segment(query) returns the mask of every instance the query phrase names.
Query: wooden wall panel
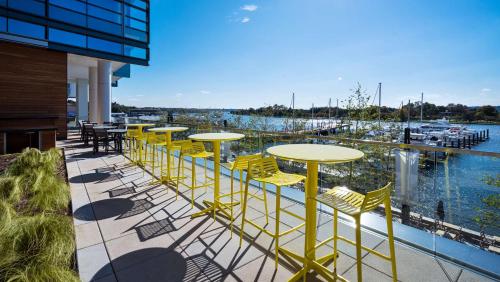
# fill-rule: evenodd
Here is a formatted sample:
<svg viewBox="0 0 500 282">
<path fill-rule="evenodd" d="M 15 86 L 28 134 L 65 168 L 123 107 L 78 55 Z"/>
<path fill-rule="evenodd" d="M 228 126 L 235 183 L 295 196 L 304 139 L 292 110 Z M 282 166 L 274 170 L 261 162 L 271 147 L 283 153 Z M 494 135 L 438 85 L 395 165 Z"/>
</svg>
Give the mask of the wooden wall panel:
<svg viewBox="0 0 500 282">
<path fill-rule="evenodd" d="M 44 126 L 57 126 L 57 139 L 67 139 L 67 54 L 42 48 L 4 42 L 0 42 L 0 128 Z"/>
</svg>

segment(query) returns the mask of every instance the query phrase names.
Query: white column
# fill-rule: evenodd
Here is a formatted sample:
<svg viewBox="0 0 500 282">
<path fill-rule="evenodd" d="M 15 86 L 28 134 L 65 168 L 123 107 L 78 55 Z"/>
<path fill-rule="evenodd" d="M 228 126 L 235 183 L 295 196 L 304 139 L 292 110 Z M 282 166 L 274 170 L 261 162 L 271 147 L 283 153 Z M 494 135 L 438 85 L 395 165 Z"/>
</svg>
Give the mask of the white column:
<svg viewBox="0 0 500 282">
<path fill-rule="evenodd" d="M 78 120 L 88 120 L 89 102 L 89 84 L 88 80 L 84 79 L 77 79 L 76 84 L 76 92 L 77 110 Z"/>
<path fill-rule="evenodd" d="M 97 68 L 95 67 L 90 67 L 89 70 L 89 121 L 94 122 L 98 122 L 98 94 L 97 90 L 98 86 L 97 75 Z"/>
<path fill-rule="evenodd" d="M 106 122 L 111 122 L 111 92 L 112 70 L 112 66 L 111 62 L 103 60 L 98 60 L 98 86 L 99 108 L 99 113 L 98 115 L 100 120 L 99 123 Z"/>
</svg>

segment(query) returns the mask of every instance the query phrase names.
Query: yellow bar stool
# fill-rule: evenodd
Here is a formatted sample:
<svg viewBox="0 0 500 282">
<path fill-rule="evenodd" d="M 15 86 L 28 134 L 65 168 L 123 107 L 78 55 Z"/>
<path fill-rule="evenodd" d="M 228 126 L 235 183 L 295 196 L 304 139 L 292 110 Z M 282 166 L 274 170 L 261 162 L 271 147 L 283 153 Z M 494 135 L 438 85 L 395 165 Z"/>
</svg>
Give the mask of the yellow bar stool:
<svg viewBox="0 0 500 282">
<path fill-rule="evenodd" d="M 258 154 L 237 156 L 234 162 L 231 162 L 224 166 L 230 170 L 230 192 L 225 194 L 221 194 L 220 198 L 227 197 L 231 198 L 230 202 L 231 228 L 231 235 L 232 237 L 233 225 L 234 221 L 233 212 L 234 194 L 240 194 L 240 203 L 243 203 L 243 196 L 244 192 L 243 185 L 243 172 L 246 172 L 248 168 L 249 162 L 253 160 L 257 160 L 262 158 L 262 154 Z M 263 197 L 259 197 L 258 195 L 254 194 L 250 194 L 251 197 L 264 201 L 265 205 L 266 223 L 268 222 L 268 213 L 266 193 L 264 186 L 263 190 L 264 192 Z M 239 191 L 234 192 L 234 174 L 235 170 L 239 172 Z"/>
<path fill-rule="evenodd" d="M 334 271 L 336 271 L 337 259 L 337 240 L 341 240 L 356 247 L 357 267 L 357 273 L 358 281 L 362 281 L 362 262 L 361 251 L 362 249 L 391 262 L 393 277 L 393 281 L 397 281 L 396 261 L 395 254 L 391 206 L 390 201 L 391 183 L 379 189 L 369 192 L 365 195 L 352 191 L 345 187 L 335 187 L 322 194 L 317 196 L 316 200 L 334 209 L 334 220 L 333 224 L 334 232 L 333 236 L 319 243 L 316 248 L 330 241 L 334 240 Z M 384 205 L 386 217 L 388 239 L 389 243 L 390 255 L 388 256 L 374 250 L 366 247 L 361 244 L 361 228 L 360 222 L 362 214 L 373 210 L 383 203 Z M 355 219 L 356 226 L 355 235 L 357 241 L 353 241 L 338 235 L 337 229 L 338 217 L 338 211 L 339 211 Z"/>
<path fill-rule="evenodd" d="M 171 143 L 170 147 L 168 148 L 170 153 L 169 157 L 171 158 L 169 164 L 170 162 L 170 166 L 169 168 L 171 172 L 175 167 L 175 153 L 178 152 L 179 152 L 179 156 L 177 157 L 180 157 L 180 152 L 183 144 L 192 142 L 192 140 L 184 139 L 182 140 L 172 140 Z M 181 171 L 185 170 L 184 169 L 184 162 L 182 162 L 181 165 Z M 180 177 L 183 178 L 183 176 Z"/>
<path fill-rule="evenodd" d="M 300 216 L 285 209 L 281 208 L 280 204 L 281 194 L 281 187 L 292 185 L 302 182 L 307 177 L 300 175 L 281 172 L 278 167 L 276 160 L 271 157 L 267 157 L 261 159 L 249 161 L 248 169 L 245 187 L 242 214 L 242 221 L 240 235 L 240 247 L 242 243 L 245 222 L 247 222 L 256 228 L 274 238 L 275 242 L 275 267 L 278 268 L 279 237 L 286 235 L 301 228 L 305 223 L 305 218 Z M 248 193 L 249 183 L 252 180 L 257 181 L 265 184 L 266 183 L 272 184 L 276 186 L 276 208 L 275 231 L 273 233 L 261 226 L 245 217 L 247 208 L 248 199 L 249 191 Z M 281 211 L 282 211 L 292 216 L 304 221 L 304 222 L 281 233 L 279 229 Z"/>
<path fill-rule="evenodd" d="M 127 130 L 126 137 L 126 141 L 128 141 L 129 158 L 133 161 L 136 161 L 137 155 L 137 139 L 139 136 L 139 129 L 137 128 L 128 128 Z"/>
<path fill-rule="evenodd" d="M 160 172 L 163 171 L 163 151 L 158 149 L 162 149 L 166 144 L 166 135 L 163 133 L 149 132 L 144 133 L 146 141 L 145 148 L 145 163 L 151 163 L 153 177 L 155 176 L 155 172 L 156 164 L 160 161 Z M 148 154 L 149 151 L 149 156 Z"/>
<path fill-rule="evenodd" d="M 181 145 L 179 158 L 177 170 L 176 195 L 176 200 L 179 193 L 179 185 L 183 185 L 191 190 L 191 207 L 194 207 L 194 190 L 200 188 L 207 187 L 214 184 L 214 178 L 208 176 L 207 171 L 207 164 L 206 159 L 213 156 L 214 153 L 206 151 L 205 147 L 203 142 L 195 142 L 188 140 L 190 142 L 182 142 Z M 205 178 L 203 184 L 197 184 L 196 169 L 196 159 L 205 159 L 205 169 L 204 176 Z M 181 171 L 184 175 L 185 164 L 184 166 L 185 157 L 191 157 L 191 184 L 188 184 L 181 180 Z M 181 170 L 181 165 L 183 169 Z"/>
</svg>

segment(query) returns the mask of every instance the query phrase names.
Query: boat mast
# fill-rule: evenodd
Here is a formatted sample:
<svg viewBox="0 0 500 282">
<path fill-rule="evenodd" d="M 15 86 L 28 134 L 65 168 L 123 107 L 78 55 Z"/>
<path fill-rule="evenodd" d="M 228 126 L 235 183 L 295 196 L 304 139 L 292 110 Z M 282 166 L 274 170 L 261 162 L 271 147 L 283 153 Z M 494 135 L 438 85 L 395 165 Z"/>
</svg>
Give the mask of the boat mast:
<svg viewBox="0 0 500 282">
<path fill-rule="evenodd" d="M 311 120 L 312 118 L 311 122 L 312 121 L 311 129 L 314 130 L 314 103 L 312 103 L 311 114 Z"/>
<path fill-rule="evenodd" d="M 296 94 L 292 93 L 292 132 L 295 132 L 295 110 L 294 106 L 295 102 L 295 95 Z"/>
<path fill-rule="evenodd" d="M 336 125 L 338 122 L 338 117 L 339 105 L 339 101 L 337 97 L 336 102 L 336 115 L 335 117 L 336 121 Z"/>
<path fill-rule="evenodd" d="M 410 128 L 410 116 L 411 112 L 410 107 L 410 98 L 408 101 L 408 119 L 407 124 L 408 122 L 408 128 Z"/>
<path fill-rule="evenodd" d="M 423 119 L 423 98 L 424 94 L 422 91 L 421 96 L 421 102 L 420 117 L 420 122 L 422 125 Z"/>
<path fill-rule="evenodd" d="M 380 82 L 378 88 L 379 88 L 378 99 L 379 97 L 378 102 L 378 120 L 379 130 L 381 127 L 381 85 L 382 85 Z"/>
<path fill-rule="evenodd" d="M 328 107 L 328 124 L 330 128 L 331 125 L 331 98 L 329 98 Z"/>
</svg>

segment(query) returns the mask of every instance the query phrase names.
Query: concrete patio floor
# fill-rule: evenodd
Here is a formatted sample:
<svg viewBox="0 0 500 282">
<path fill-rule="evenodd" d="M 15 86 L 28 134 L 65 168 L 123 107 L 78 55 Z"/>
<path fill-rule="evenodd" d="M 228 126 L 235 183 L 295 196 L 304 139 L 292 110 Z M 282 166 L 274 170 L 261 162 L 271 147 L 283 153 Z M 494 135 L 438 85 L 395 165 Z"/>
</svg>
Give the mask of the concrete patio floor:
<svg viewBox="0 0 500 282">
<path fill-rule="evenodd" d="M 246 235 L 243 245 L 239 248 L 239 226 L 242 218 L 237 218 L 233 234 L 229 228 L 229 221 L 220 216 L 214 221 L 212 217 L 206 216 L 191 219 L 190 215 L 204 208 L 202 201 L 213 198 L 212 190 L 199 189 L 195 194 L 197 204 L 191 209 L 189 189 L 181 188 L 181 194 L 177 201 L 173 188 L 151 183 L 152 176 L 133 164 L 124 156 L 111 153 L 107 155 L 100 153 L 93 155 L 91 147 L 85 147 L 73 133 L 69 139 L 58 143 L 59 148 L 64 146 L 71 190 L 73 213 L 77 245 L 78 270 L 82 281 L 287 281 L 301 266 L 282 255 L 278 270 L 274 269 L 274 243 L 272 239 L 249 225 L 244 226 Z M 493 281 L 472 271 L 398 243 L 396 250 L 399 281 Z M 365 281 L 392 281 L 390 263 L 363 251 L 363 277 Z M 349 280 L 356 281 L 355 249 L 339 241 L 340 254 L 338 264 L 338 272 Z M 280 239 L 280 245 L 300 253 L 303 249 L 304 237 L 302 228 Z M 387 239 L 364 231 L 362 235 L 363 244 L 388 254 Z M 333 233 L 331 217 L 321 213 L 318 217 L 318 240 L 325 239 Z M 248 217 L 265 224 L 263 202 L 250 199 Z M 283 198 L 282 206 L 304 216 L 304 207 Z M 272 231 L 274 224 L 274 195 L 268 194 L 270 217 L 268 226 Z M 347 224 L 342 223 L 339 227 L 339 233 L 350 238 L 354 238 L 354 230 Z M 299 220 L 282 213 L 282 228 L 296 225 Z M 319 255 L 332 253 L 333 249 L 330 243 L 318 250 Z M 229 178 L 221 175 L 222 192 L 229 190 Z M 198 166 L 198 178 L 203 179 L 203 169 Z M 321 279 L 310 274 L 307 281 L 316 281 Z M 252 188 L 252 193 L 262 193 L 256 188 Z M 239 215 L 239 205 L 234 212 Z"/>
</svg>

